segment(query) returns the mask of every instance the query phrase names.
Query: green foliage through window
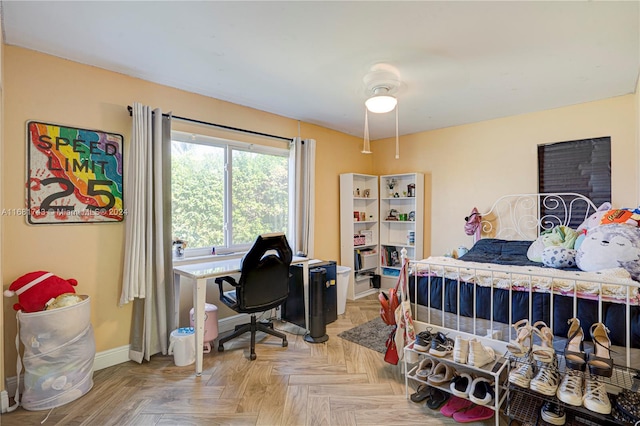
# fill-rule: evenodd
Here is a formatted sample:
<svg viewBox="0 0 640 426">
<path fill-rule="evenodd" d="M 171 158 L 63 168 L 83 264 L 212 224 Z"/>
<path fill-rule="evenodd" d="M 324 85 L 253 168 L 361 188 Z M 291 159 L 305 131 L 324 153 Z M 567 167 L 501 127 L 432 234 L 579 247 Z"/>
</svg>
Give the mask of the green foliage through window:
<svg viewBox="0 0 640 426">
<path fill-rule="evenodd" d="M 269 153 L 240 150 L 236 148 L 178 141 L 174 140 L 172 144 L 171 171 L 173 237 L 188 241 L 188 248 L 203 247 L 229 247 L 252 244 L 258 234 L 269 232 L 287 232 L 289 200 L 288 173 L 288 156 L 276 155 Z M 230 197 L 225 197 L 225 158 L 231 162 L 229 169 Z M 232 225 L 225 233 L 225 199 L 231 199 L 229 214 Z M 227 157 L 227 150 L 231 150 L 231 155 Z"/>
</svg>

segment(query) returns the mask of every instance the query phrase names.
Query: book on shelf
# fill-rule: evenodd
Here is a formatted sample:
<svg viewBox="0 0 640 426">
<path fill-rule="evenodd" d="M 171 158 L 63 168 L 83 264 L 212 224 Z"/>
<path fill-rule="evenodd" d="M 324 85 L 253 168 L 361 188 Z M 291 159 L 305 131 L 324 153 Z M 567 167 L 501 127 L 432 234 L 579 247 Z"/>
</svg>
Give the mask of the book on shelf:
<svg viewBox="0 0 640 426">
<path fill-rule="evenodd" d="M 400 266 L 400 252 L 396 246 L 384 246 L 382 253 L 382 265 L 387 266 Z"/>
</svg>

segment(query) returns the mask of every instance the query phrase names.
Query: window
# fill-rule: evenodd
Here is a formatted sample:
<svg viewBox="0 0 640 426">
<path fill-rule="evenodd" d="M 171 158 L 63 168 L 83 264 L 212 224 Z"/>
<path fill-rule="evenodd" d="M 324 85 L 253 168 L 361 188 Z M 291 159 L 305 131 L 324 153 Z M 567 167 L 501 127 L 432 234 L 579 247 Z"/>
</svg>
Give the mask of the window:
<svg viewBox="0 0 640 426">
<path fill-rule="evenodd" d="M 590 139 L 562 142 L 538 146 L 539 193 L 560 192 L 571 192 L 581 194 L 592 200 L 597 207 L 603 203 L 611 200 L 611 137 L 602 137 Z M 553 209 L 541 207 L 541 214 L 553 215 Z M 581 223 L 570 223 L 571 227 L 575 228 Z M 578 209 L 587 207 L 585 206 L 572 206 Z"/>
<path fill-rule="evenodd" d="M 258 235 L 269 232 L 287 232 L 289 219 L 289 149 L 268 147 L 198 135 L 194 135 L 173 131 L 172 136 L 171 171 L 172 207 L 172 236 L 187 241 L 187 253 L 195 255 L 208 254 L 214 246 L 217 252 L 231 251 L 248 249 Z"/>
</svg>

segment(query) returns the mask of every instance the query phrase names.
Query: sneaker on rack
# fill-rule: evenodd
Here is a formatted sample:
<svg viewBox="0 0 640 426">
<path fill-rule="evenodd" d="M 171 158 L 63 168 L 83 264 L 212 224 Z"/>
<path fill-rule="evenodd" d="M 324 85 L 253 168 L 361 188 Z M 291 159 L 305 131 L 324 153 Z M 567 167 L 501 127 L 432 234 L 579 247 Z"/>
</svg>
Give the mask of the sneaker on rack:
<svg viewBox="0 0 640 426">
<path fill-rule="evenodd" d="M 440 357 L 444 357 L 449 354 L 453 352 L 454 341 L 441 332 L 438 332 L 433 338 L 431 343 L 431 347 L 429 353 L 435 356 Z"/>
<path fill-rule="evenodd" d="M 536 374 L 536 368 L 535 364 L 532 359 L 527 362 L 523 362 L 520 366 L 513 370 L 509 374 L 508 381 L 513 384 L 520 387 L 528 389 L 531 381 Z"/>
<path fill-rule="evenodd" d="M 557 358 L 554 354 L 551 363 L 540 363 L 538 372 L 535 377 L 531 380 L 529 388 L 532 390 L 547 396 L 551 396 L 555 395 L 559 384 L 559 376 Z"/>
<path fill-rule="evenodd" d="M 432 338 L 432 334 L 428 331 L 424 331 L 417 334 L 413 345 L 413 349 L 417 351 L 424 352 L 428 352 L 431 346 Z"/>
<path fill-rule="evenodd" d="M 566 421 L 566 414 L 563 408 L 559 405 L 551 401 L 546 401 L 543 405 L 541 409 L 541 415 L 542 419 L 548 423 L 555 425 L 564 425 Z"/>
<path fill-rule="evenodd" d="M 611 413 L 611 404 L 606 391 L 605 384 L 593 378 L 585 378 L 585 390 L 583 398 L 583 403 L 584 407 L 591 411 L 606 415 Z"/>
<path fill-rule="evenodd" d="M 578 370 L 567 369 L 566 373 L 561 382 L 556 394 L 559 400 L 567 404 L 575 406 L 581 406 L 583 399 L 583 374 Z"/>
<path fill-rule="evenodd" d="M 453 360 L 458 363 L 465 364 L 467 363 L 469 350 L 469 340 L 464 338 L 460 336 L 456 336 L 453 351 Z"/>
<path fill-rule="evenodd" d="M 475 339 L 471 339 L 469 342 L 469 353 L 467 363 L 468 365 L 476 367 L 481 367 L 494 361 L 495 361 L 496 357 L 495 351 L 491 347 L 483 345 L 481 342 Z"/>
</svg>

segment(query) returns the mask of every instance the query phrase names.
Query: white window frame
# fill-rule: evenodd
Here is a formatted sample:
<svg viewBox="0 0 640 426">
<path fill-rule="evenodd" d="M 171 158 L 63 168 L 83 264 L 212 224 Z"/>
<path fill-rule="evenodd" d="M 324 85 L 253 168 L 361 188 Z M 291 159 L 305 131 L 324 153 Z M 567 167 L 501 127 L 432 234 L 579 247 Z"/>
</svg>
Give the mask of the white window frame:
<svg viewBox="0 0 640 426">
<path fill-rule="evenodd" d="M 171 135 L 171 140 L 186 143 L 193 143 L 223 148 L 225 152 L 224 177 L 224 191 L 223 214 L 224 218 L 223 233 L 226 244 L 222 246 L 216 246 L 216 255 L 234 254 L 248 251 L 252 244 L 229 245 L 233 235 L 232 214 L 232 193 L 231 189 L 232 175 L 232 154 L 234 150 L 238 151 L 253 152 L 284 157 L 288 159 L 289 187 L 289 207 L 287 237 L 288 239 L 293 232 L 292 213 L 293 205 L 291 201 L 294 188 L 291 184 L 291 175 L 294 168 L 293 159 L 290 154 L 291 143 L 284 148 L 270 146 L 234 140 L 187 132 L 172 130 Z M 203 247 L 191 248 L 187 247 L 185 251 L 185 259 L 198 257 L 211 256 L 211 247 Z"/>
</svg>

